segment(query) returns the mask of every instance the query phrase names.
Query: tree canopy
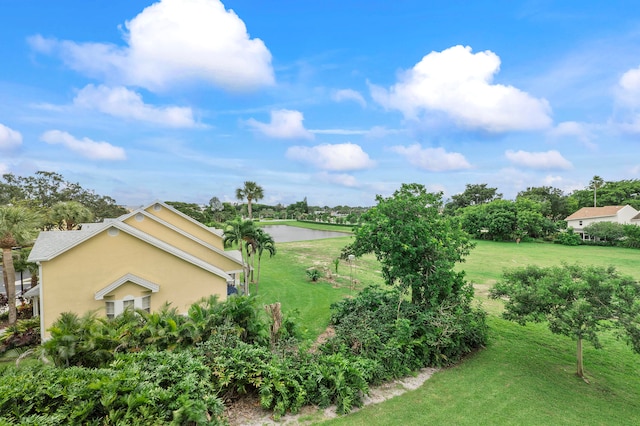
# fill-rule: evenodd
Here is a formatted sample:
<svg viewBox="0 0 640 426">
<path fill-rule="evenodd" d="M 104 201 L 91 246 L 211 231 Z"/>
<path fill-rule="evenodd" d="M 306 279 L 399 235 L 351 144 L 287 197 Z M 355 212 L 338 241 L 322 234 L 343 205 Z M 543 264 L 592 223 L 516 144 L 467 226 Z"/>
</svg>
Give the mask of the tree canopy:
<svg viewBox="0 0 640 426">
<path fill-rule="evenodd" d="M 32 176 L 16 176 L 10 173 L 2 175 L 0 182 L 0 205 L 12 204 L 17 205 L 23 205 L 29 208 L 47 210 L 60 202 L 75 201 L 87 207 L 93 215 L 96 221 L 100 221 L 105 218 L 117 217 L 127 213 L 126 209 L 117 205 L 112 197 L 97 195 L 94 191 L 83 188 L 80 184 L 67 181 L 62 175 L 54 172 L 38 171 Z M 48 227 L 55 226 L 50 223 Z"/>
<path fill-rule="evenodd" d="M 631 344 L 635 352 L 640 353 L 640 284 L 631 277 L 621 275 L 612 267 L 583 266 L 562 264 L 562 266 L 540 267 L 532 265 L 505 271 L 502 279 L 490 291 L 490 298 L 505 298 L 505 307 L 504 318 L 523 325 L 529 322 L 537 322 L 548 321 L 551 332 L 571 337 L 577 341 L 577 374 L 584 378 L 582 347 L 583 339 L 591 342 L 596 348 L 600 348 L 599 332 L 613 328 Z"/>
<path fill-rule="evenodd" d="M 404 184 L 390 197 L 376 196 L 377 204 L 362 216 L 363 224 L 354 229 L 355 241 L 344 249 L 343 255 L 354 254 L 358 256 L 368 253 L 374 253 L 381 264 L 383 275 L 388 284 L 398 285 L 403 289 L 410 289 L 412 303 L 430 307 L 437 306 L 450 297 L 458 296 L 466 290 L 463 272 L 455 272 L 453 268 L 457 262 L 462 262 L 474 245 L 470 241 L 468 236 L 461 228 L 457 218 L 442 215 L 440 211 L 442 204 L 442 193 L 429 193 L 422 184 Z"/>
</svg>

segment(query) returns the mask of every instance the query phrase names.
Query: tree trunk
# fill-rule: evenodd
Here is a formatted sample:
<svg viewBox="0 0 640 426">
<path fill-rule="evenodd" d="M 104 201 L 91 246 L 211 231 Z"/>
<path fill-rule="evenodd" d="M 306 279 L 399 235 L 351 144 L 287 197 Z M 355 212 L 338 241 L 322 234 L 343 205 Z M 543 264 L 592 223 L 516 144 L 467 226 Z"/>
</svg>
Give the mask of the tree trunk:
<svg viewBox="0 0 640 426">
<path fill-rule="evenodd" d="M 257 277 L 255 283 L 256 284 L 255 286 L 256 294 L 258 294 L 258 289 L 260 278 L 260 269 L 261 261 L 261 257 L 259 254 L 258 258 L 257 275 Z"/>
<path fill-rule="evenodd" d="M 15 323 L 17 319 L 15 278 L 15 270 L 13 264 L 13 260 L 11 248 L 3 247 L 3 256 L 2 260 L 3 268 L 3 277 L 8 300 L 9 314 L 9 324 L 11 325 Z"/>
<path fill-rule="evenodd" d="M 584 379 L 583 358 L 582 343 L 582 339 L 579 337 L 577 340 L 577 372 L 576 374 L 580 377 Z"/>
</svg>

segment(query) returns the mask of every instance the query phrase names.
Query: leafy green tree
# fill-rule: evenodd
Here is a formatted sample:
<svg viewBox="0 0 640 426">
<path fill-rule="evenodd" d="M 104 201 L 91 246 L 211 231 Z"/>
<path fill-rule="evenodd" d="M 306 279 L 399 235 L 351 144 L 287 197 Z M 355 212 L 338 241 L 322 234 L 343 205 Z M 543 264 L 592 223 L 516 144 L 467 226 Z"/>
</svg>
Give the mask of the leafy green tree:
<svg viewBox="0 0 640 426">
<path fill-rule="evenodd" d="M 446 204 L 444 212 L 448 214 L 453 214 L 458 210 L 470 206 L 484 204 L 502 198 L 502 194 L 497 193 L 497 188 L 491 188 L 486 185 L 488 184 L 467 184 L 464 192 L 452 196 L 451 201 Z"/>
<path fill-rule="evenodd" d="M 236 198 L 242 202 L 245 198 L 247 201 L 248 215 L 249 219 L 252 219 L 252 202 L 257 201 L 264 198 L 264 191 L 262 187 L 255 182 L 251 181 L 245 181 L 243 188 L 236 188 Z"/>
<path fill-rule="evenodd" d="M 640 248 L 640 226 L 634 225 L 623 225 L 623 229 L 626 237 L 622 240 L 621 245 L 625 247 L 634 248 Z"/>
<path fill-rule="evenodd" d="M 610 181 L 605 182 L 597 188 L 597 205 L 606 206 L 612 205 L 623 206 L 628 204 L 638 210 L 640 210 L 640 179 L 631 179 L 633 180 Z M 575 205 L 574 211 L 582 207 L 589 207 L 593 206 L 594 195 L 596 191 L 590 186 L 582 190 L 575 190 L 569 197 L 569 202 L 573 201 Z"/>
<path fill-rule="evenodd" d="M 61 230 L 70 230 L 77 229 L 78 225 L 85 222 L 89 222 L 93 220 L 93 213 L 86 207 L 80 203 L 75 201 L 68 201 L 64 202 L 60 202 L 51 207 L 49 215 L 50 220 Z"/>
<path fill-rule="evenodd" d="M 15 176 L 11 174 L 3 174 L 0 183 L 0 204 L 19 204 L 32 209 L 40 209 L 44 212 L 60 201 L 77 201 L 91 210 L 96 221 L 111 217 L 117 217 L 127 213 L 127 209 L 117 205 L 113 198 L 106 196 L 100 196 L 93 191 L 82 188 L 79 183 L 75 183 L 65 180 L 63 176 L 55 172 L 37 171 L 34 176 Z"/>
<path fill-rule="evenodd" d="M 502 278 L 490 291 L 490 298 L 505 298 L 505 307 L 504 318 L 523 325 L 529 322 L 537 322 L 548 321 L 551 332 L 571 337 L 577 341 L 577 375 L 584 378 L 583 355 L 583 340 L 589 341 L 597 348 L 602 347 L 597 333 L 605 330 L 614 329 L 625 334 L 636 353 L 640 352 L 640 284 L 631 277 L 621 275 L 612 267 L 565 265 L 549 267 L 528 266 L 505 271 Z"/>
<path fill-rule="evenodd" d="M 536 202 L 541 203 L 542 207 L 540 213 L 545 217 L 553 221 L 562 220 L 568 216 L 576 210 L 570 204 L 568 196 L 565 195 L 561 189 L 548 186 L 544 186 L 540 187 L 529 187 L 525 190 L 518 193 L 516 200 L 517 201 L 521 199 L 528 199 Z"/>
<path fill-rule="evenodd" d="M 590 236 L 595 238 L 600 241 L 605 241 L 613 245 L 620 239 L 625 236 L 625 232 L 624 225 L 613 222 L 604 221 L 602 222 L 594 222 L 584 227 L 584 232 Z"/>
<path fill-rule="evenodd" d="M 17 318 L 15 278 L 15 269 L 13 263 L 12 249 L 19 246 L 31 244 L 37 235 L 41 222 L 41 217 L 36 213 L 24 207 L 8 206 L 0 206 L 0 246 L 2 253 L 3 278 L 9 304 L 9 323 L 14 324 Z"/>
<path fill-rule="evenodd" d="M 269 258 L 275 255 L 277 251 L 275 243 L 273 237 L 261 228 L 255 228 L 255 235 L 253 243 L 257 254 L 258 263 L 257 268 L 256 291 L 256 295 L 258 292 L 258 288 L 260 279 L 261 257 L 265 251 L 269 253 Z"/>
<path fill-rule="evenodd" d="M 449 297 L 455 297 L 467 290 L 464 279 L 464 273 L 454 271 L 455 263 L 463 261 L 474 245 L 470 241 L 467 233 L 462 230 L 457 218 L 440 215 L 442 205 L 442 193 L 429 193 L 422 184 L 404 184 L 390 197 L 376 196 L 377 205 L 364 214 L 362 225 L 354 229 L 355 241 L 342 252 L 360 256 L 373 252 L 381 263 L 383 275 L 389 285 L 398 285 L 403 289 L 411 289 L 411 299 L 414 304 L 430 307 L 438 306 Z"/>
</svg>

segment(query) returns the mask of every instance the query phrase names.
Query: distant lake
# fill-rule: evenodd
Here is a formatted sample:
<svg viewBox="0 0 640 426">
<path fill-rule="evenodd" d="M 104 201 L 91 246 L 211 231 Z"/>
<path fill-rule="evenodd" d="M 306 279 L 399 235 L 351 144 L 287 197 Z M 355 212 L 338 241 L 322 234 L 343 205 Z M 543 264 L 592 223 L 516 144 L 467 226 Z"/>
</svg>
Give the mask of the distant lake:
<svg viewBox="0 0 640 426">
<path fill-rule="evenodd" d="M 261 227 L 272 236 L 275 242 L 289 242 L 313 240 L 330 238 L 343 237 L 351 235 L 350 233 L 318 230 L 302 228 L 284 225 L 270 225 Z"/>
</svg>

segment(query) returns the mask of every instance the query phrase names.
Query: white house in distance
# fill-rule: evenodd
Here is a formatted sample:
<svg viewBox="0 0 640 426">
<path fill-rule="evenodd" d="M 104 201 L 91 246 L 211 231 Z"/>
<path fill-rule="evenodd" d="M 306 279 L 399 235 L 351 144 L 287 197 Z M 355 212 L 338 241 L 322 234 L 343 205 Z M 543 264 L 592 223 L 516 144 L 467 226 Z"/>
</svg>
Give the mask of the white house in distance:
<svg viewBox="0 0 640 426">
<path fill-rule="evenodd" d="M 613 222 L 621 224 L 631 224 L 640 225 L 640 212 L 629 205 L 623 206 L 587 207 L 585 206 L 566 218 L 568 228 L 573 228 L 575 232 L 580 234 L 583 239 L 589 239 L 589 236 L 584 233 L 583 228 L 595 222 Z"/>
</svg>

